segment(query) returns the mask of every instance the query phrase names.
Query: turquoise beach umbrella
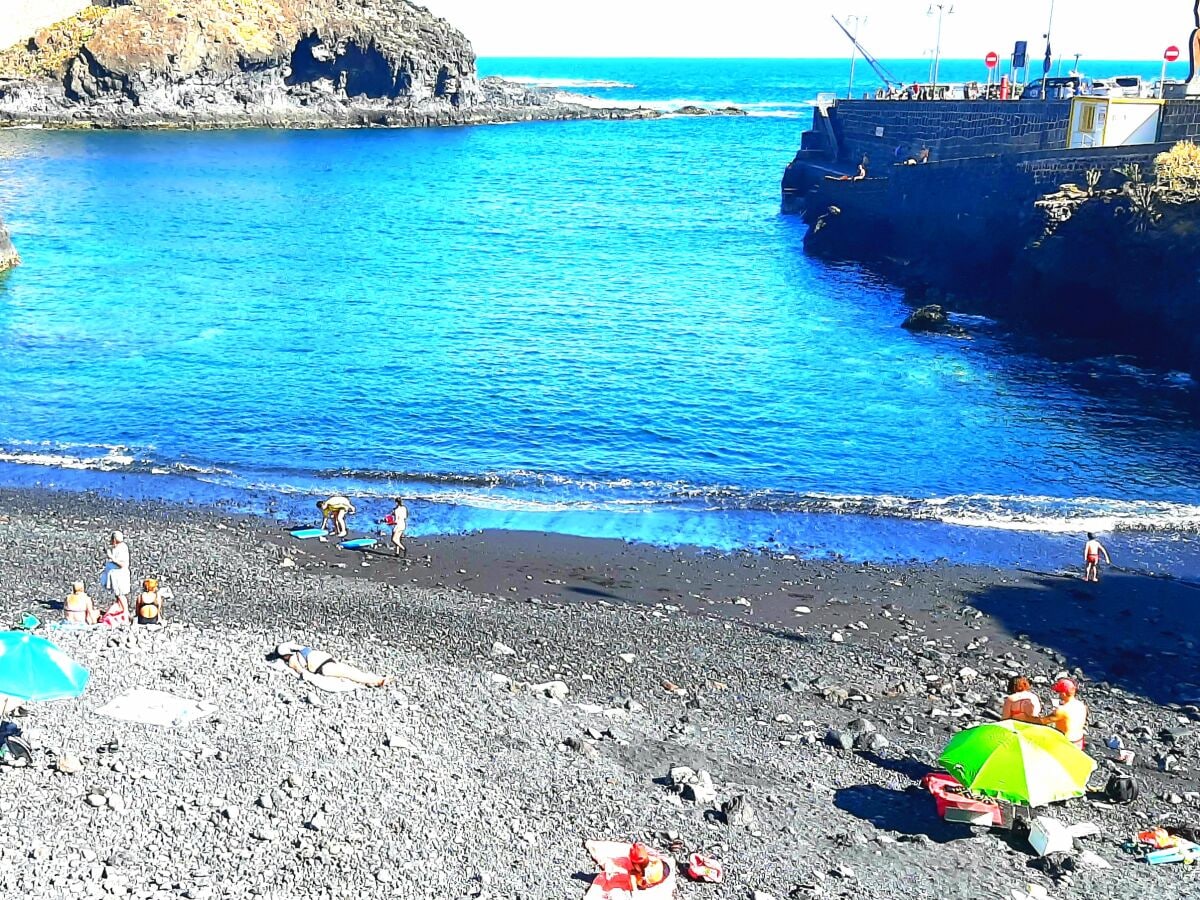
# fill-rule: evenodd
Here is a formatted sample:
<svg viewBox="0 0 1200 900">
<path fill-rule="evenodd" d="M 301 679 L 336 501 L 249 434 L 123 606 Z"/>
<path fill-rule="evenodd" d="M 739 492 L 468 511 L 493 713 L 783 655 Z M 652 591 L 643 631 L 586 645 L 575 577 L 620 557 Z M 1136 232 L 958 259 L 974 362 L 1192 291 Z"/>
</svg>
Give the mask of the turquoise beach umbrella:
<svg viewBox="0 0 1200 900">
<path fill-rule="evenodd" d="M 0 635 L 0 694 L 27 701 L 43 701 L 78 697 L 84 692 L 89 676 L 87 670 L 73 660 L 55 644 L 45 639 L 23 631 L 2 631 Z"/>
</svg>

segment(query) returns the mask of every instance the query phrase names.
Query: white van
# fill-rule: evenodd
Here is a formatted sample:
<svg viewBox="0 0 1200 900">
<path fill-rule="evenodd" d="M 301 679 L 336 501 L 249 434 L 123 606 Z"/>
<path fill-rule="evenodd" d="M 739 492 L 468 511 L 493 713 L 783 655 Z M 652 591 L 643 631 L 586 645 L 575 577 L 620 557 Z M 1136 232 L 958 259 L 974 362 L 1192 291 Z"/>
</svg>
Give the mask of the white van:
<svg viewBox="0 0 1200 900">
<path fill-rule="evenodd" d="M 1124 97 L 1137 97 L 1148 96 L 1148 86 L 1144 84 L 1141 76 L 1133 75 L 1093 79 L 1092 84 L 1091 94 L 1095 96 Z"/>
</svg>

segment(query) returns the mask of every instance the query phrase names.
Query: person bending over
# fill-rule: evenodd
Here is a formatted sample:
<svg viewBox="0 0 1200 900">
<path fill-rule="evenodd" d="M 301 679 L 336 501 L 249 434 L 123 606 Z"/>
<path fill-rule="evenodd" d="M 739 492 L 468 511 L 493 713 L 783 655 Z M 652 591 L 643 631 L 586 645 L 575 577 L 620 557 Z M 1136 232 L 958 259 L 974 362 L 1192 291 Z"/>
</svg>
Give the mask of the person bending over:
<svg viewBox="0 0 1200 900">
<path fill-rule="evenodd" d="M 337 661 L 332 655 L 325 651 L 292 643 L 282 643 L 277 646 L 271 655 L 275 658 L 283 660 L 290 668 L 301 674 L 308 673 L 343 679 L 365 685 L 376 687 L 386 686 L 392 682 L 392 676 L 383 676 Z"/>
<path fill-rule="evenodd" d="M 1012 719 L 1019 721 L 1034 722 L 1040 714 L 1041 704 L 1040 700 L 1032 690 L 1029 680 L 1022 675 L 1009 679 L 1008 686 L 1008 694 L 1004 699 L 1001 716 L 1002 720 Z"/>
<path fill-rule="evenodd" d="M 347 534 L 346 518 L 348 514 L 352 514 L 356 512 L 355 508 L 347 497 L 340 495 L 333 495 L 325 500 L 315 503 L 322 513 L 321 529 L 325 529 L 327 522 L 332 521 L 335 535 L 344 538 Z"/>
</svg>

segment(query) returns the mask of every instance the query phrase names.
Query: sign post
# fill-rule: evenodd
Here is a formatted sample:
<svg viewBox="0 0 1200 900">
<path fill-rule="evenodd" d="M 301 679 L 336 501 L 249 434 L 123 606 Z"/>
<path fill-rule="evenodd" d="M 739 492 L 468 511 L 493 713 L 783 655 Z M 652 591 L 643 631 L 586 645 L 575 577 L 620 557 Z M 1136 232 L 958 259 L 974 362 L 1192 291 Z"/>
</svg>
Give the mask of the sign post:
<svg viewBox="0 0 1200 900">
<path fill-rule="evenodd" d="M 997 53 L 991 50 L 985 57 L 984 61 L 988 71 L 987 82 L 989 88 L 992 83 L 992 76 L 999 63 L 999 58 Z"/>
<path fill-rule="evenodd" d="M 1171 62 L 1175 62 L 1180 56 L 1180 51 L 1177 46 L 1172 45 L 1167 47 L 1164 52 L 1159 84 L 1158 98 L 1161 99 L 1165 96 L 1165 80 L 1167 64 Z"/>
</svg>

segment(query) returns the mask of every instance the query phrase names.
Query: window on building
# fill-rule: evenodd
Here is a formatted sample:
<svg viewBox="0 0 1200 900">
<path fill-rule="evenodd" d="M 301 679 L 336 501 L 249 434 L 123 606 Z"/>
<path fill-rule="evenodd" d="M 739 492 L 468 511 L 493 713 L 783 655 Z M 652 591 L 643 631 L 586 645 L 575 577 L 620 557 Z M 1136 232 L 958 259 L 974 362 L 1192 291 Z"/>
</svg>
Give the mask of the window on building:
<svg viewBox="0 0 1200 900">
<path fill-rule="evenodd" d="M 1084 104 L 1081 109 L 1080 114 L 1079 131 L 1084 132 L 1093 132 L 1096 127 L 1096 118 L 1097 106 L 1094 104 Z"/>
</svg>

